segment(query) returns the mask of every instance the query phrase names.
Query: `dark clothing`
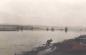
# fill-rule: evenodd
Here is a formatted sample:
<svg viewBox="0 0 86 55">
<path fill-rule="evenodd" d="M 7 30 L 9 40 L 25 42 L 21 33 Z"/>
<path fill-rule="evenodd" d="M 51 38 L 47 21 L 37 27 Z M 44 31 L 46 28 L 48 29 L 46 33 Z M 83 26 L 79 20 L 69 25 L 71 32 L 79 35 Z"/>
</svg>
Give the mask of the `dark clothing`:
<svg viewBox="0 0 86 55">
<path fill-rule="evenodd" d="M 50 45 L 52 41 L 52 39 L 48 40 L 47 39 L 46 46 L 50 46 Z"/>
</svg>

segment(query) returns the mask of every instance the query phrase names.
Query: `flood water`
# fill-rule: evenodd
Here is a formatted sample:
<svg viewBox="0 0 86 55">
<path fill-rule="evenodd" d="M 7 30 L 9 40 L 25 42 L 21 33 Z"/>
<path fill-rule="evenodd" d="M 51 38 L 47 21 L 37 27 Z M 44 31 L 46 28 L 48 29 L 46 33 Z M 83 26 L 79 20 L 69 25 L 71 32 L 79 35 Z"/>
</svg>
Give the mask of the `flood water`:
<svg viewBox="0 0 86 55">
<path fill-rule="evenodd" d="M 53 39 L 53 42 L 59 42 L 64 40 L 67 39 L 78 37 L 80 35 L 86 34 L 86 32 L 70 32 L 66 33 L 63 31 L 53 31 L 55 32 L 47 31 L 23 31 L 15 32 L 17 31 L 13 32 L 0 32 L 0 55 L 14 55 L 16 53 L 21 53 L 23 51 L 28 51 L 34 48 L 34 47 L 41 46 L 41 45 L 46 43 L 46 39 L 47 40 L 51 38 Z"/>
</svg>

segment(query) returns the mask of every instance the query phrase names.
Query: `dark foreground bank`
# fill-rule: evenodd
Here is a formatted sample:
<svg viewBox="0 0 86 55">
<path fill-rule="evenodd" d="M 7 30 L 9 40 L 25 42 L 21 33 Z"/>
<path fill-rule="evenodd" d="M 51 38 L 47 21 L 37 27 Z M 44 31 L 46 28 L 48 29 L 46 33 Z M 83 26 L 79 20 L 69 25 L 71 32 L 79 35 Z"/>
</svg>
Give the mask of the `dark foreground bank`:
<svg viewBox="0 0 86 55">
<path fill-rule="evenodd" d="M 31 51 L 24 52 L 23 51 L 21 55 L 86 55 L 86 35 L 80 35 L 80 36 L 74 39 L 65 40 L 65 41 L 57 43 L 52 43 L 51 44 L 52 40 L 48 40 L 45 45 L 41 46 L 42 47 L 38 47 L 36 48 L 31 50 Z M 15 54 L 18 55 L 20 54 Z"/>
</svg>

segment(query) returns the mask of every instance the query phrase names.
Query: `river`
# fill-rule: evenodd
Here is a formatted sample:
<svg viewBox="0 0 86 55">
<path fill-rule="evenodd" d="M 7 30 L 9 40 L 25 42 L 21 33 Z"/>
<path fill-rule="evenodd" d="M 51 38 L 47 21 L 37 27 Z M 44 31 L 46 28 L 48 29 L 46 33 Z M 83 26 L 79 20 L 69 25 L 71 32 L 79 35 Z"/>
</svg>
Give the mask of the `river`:
<svg viewBox="0 0 86 55">
<path fill-rule="evenodd" d="M 16 53 L 21 53 L 23 51 L 28 51 L 38 46 L 42 46 L 40 45 L 45 44 L 48 39 L 52 38 L 53 40 L 53 42 L 59 42 L 64 40 L 67 39 L 78 37 L 80 35 L 86 34 L 85 32 L 70 32 L 70 31 L 66 33 L 63 31 L 52 31 L 54 32 L 48 31 L 23 31 L 15 32 L 17 31 L 12 32 L 14 31 L 10 31 L 8 32 L 0 32 L 0 55 L 14 55 Z"/>
</svg>

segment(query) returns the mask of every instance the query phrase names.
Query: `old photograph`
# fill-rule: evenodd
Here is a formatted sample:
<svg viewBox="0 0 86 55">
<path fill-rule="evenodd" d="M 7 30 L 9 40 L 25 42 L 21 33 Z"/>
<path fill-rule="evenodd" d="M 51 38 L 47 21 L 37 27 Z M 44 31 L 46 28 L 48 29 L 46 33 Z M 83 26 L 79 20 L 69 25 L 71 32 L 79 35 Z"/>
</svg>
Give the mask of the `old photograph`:
<svg viewBox="0 0 86 55">
<path fill-rule="evenodd" d="M 86 55 L 86 0 L 0 0 L 0 55 Z"/>
</svg>

